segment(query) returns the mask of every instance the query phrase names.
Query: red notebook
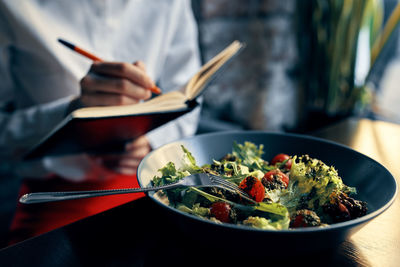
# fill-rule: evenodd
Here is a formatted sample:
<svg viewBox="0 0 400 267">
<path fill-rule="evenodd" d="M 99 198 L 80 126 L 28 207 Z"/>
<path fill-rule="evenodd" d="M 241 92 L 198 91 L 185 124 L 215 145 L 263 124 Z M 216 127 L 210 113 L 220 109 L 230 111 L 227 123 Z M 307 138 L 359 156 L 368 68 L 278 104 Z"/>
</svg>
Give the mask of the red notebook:
<svg viewBox="0 0 400 267">
<path fill-rule="evenodd" d="M 183 88 L 157 96 L 150 100 L 140 103 L 132 105 L 97 107 L 88 107 L 75 110 L 70 114 L 54 129 L 28 152 L 25 156 L 25 160 L 29 160 L 46 156 L 72 154 L 83 152 L 88 153 L 97 153 L 116 152 L 121 151 L 127 141 L 133 140 L 149 131 L 181 116 L 192 110 L 198 105 L 197 98 L 217 75 L 225 64 L 242 49 L 243 44 L 235 40 L 234 42 L 213 58 L 206 63 L 186 84 Z"/>
</svg>

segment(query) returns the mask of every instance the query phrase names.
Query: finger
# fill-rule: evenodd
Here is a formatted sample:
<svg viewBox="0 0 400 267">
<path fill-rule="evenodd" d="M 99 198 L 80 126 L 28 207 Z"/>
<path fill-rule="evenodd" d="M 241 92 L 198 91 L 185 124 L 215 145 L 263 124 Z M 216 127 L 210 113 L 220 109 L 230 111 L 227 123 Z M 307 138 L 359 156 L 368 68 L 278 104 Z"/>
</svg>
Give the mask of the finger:
<svg viewBox="0 0 400 267">
<path fill-rule="evenodd" d="M 138 103 L 138 100 L 124 95 L 119 94 L 107 93 L 97 92 L 93 92 L 95 93 L 88 93 L 82 94 L 80 98 L 83 105 L 88 107 L 97 106 L 114 106 L 129 105 Z"/>
<path fill-rule="evenodd" d="M 105 161 L 112 162 L 110 161 L 120 162 L 126 159 L 129 160 L 134 160 L 139 161 L 143 159 L 149 152 L 150 150 L 147 148 L 149 147 L 142 147 L 137 149 L 124 152 L 123 154 L 120 154 L 106 155 L 102 157 L 104 161 Z"/>
<path fill-rule="evenodd" d="M 114 76 L 128 79 L 137 84 L 145 88 L 151 88 L 155 86 L 154 82 L 151 79 L 143 70 L 136 66 L 132 64 L 127 63 L 111 62 L 94 62 L 91 67 L 91 71 L 101 74 L 110 76 Z"/>
<path fill-rule="evenodd" d="M 127 158 L 123 158 L 118 162 L 118 166 L 116 167 L 122 167 L 137 168 L 139 165 L 141 160 L 137 159 Z"/>
<path fill-rule="evenodd" d="M 114 171 L 120 174 L 129 175 L 135 175 L 137 172 L 137 168 L 133 168 L 121 167 L 116 167 L 118 168 L 114 168 Z"/>
<path fill-rule="evenodd" d="M 140 147 L 147 146 L 150 151 L 151 149 L 150 144 L 146 136 L 144 135 L 142 135 L 126 145 L 126 147 L 125 147 L 127 151 L 136 149 Z"/>
<path fill-rule="evenodd" d="M 136 66 L 139 68 L 143 71 L 146 72 L 146 67 L 144 62 L 142 61 L 137 61 L 132 64 Z"/>
<path fill-rule="evenodd" d="M 145 145 L 138 146 L 132 147 L 128 147 L 126 150 L 125 155 L 128 155 L 129 157 L 142 159 L 143 158 L 151 151 L 151 147 L 147 144 Z"/>
<path fill-rule="evenodd" d="M 140 160 L 144 158 L 150 151 L 150 148 L 147 146 L 141 146 L 143 147 L 139 147 L 128 151 L 124 154 L 131 158 L 140 159 Z"/>
<path fill-rule="evenodd" d="M 135 174 L 140 162 L 140 160 L 139 159 L 135 159 L 123 157 L 103 157 L 102 159 L 103 165 L 109 169 L 116 171 L 123 174 Z"/>
<path fill-rule="evenodd" d="M 137 100 L 146 99 L 151 98 L 151 92 L 148 90 L 138 85 L 133 83 L 129 80 L 121 78 L 109 77 L 89 73 L 81 80 L 80 84 L 82 89 L 82 93 L 90 92 L 88 93 L 97 92 L 104 92 L 122 94 Z"/>
<path fill-rule="evenodd" d="M 100 155 L 97 157 L 101 157 L 102 162 L 104 162 L 116 164 L 120 162 L 122 162 L 126 160 L 128 161 L 132 160 L 133 161 L 141 161 L 148 153 L 149 149 L 145 147 L 134 150 L 130 151 L 129 151 L 119 154 L 112 154 Z"/>
<path fill-rule="evenodd" d="M 120 156 L 114 155 L 112 156 L 103 156 L 102 159 L 102 163 L 107 166 L 109 167 L 113 167 L 114 168 L 119 166 L 132 167 L 137 167 L 139 164 L 141 160 L 140 158 L 133 158 L 129 156 L 123 155 L 125 156 L 118 155 Z"/>
</svg>

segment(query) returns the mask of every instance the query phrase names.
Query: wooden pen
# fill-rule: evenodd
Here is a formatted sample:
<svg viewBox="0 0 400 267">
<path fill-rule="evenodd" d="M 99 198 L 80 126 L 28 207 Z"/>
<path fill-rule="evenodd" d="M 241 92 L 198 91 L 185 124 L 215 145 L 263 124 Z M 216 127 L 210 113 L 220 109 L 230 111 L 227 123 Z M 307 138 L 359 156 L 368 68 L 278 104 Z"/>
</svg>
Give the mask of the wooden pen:
<svg viewBox="0 0 400 267">
<path fill-rule="evenodd" d="M 103 61 L 102 59 L 87 51 L 73 44 L 62 39 L 58 39 L 59 42 L 67 47 L 80 54 L 94 61 Z M 152 92 L 156 94 L 161 94 L 162 92 L 160 88 L 156 86 L 155 86 L 151 88 L 146 88 L 148 89 Z"/>
</svg>

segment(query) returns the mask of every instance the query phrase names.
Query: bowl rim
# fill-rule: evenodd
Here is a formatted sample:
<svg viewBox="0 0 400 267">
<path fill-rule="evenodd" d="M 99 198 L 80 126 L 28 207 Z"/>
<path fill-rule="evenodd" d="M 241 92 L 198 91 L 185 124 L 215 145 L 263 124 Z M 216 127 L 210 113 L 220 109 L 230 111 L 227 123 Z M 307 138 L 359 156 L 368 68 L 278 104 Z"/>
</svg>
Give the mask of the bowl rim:
<svg viewBox="0 0 400 267">
<path fill-rule="evenodd" d="M 212 136 L 239 134 L 264 134 L 278 136 L 287 136 L 296 138 L 313 140 L 319 142 L 327 143 L 332 145 L 341 147 L 343 149 L 352 151 L 373 162 L 385 170 L 389 174 L 393 181 L 395 186 L 393 194 L 387 203 L 380 208 L 361 217 L 343 222 L 336 223 L 323 227 L 312 227 L 293 229 L 272 230 L 255 228 L 243 225 L 239 225 L 226 223 L 219 223 L 209 220 L 181 211 L 158 200 L 149 192 L 145 194 L 156 203 L 161 206 L 191 219 L 204 223 L 210 223 L 211 225 L 227 227 L 233 229 L 264 233 L 278 234 L 293 233 L 308 233 L 332 231 L 344 228 L 351 228 L 358 225 L 366 223 L 384 212 L 392 205 L 396 198 L 398 193 L 398 184 L 395 178 L 387 168 L 377 161 L 368 156 L 345 145 L 337 142 L 305 134 L 288 133 L 254 130 L 231 130 L 227 131 L 221 131 L 201 134 L 188 137 L 173 141 L 163 145 L 152 151 L 143 158 L 138 167 L 137 174 L 137 179 L 140 187 L 144 187 L 140 174 L 143 167 L 143 163 L 153 154 L 159 150 L 175 144 L 196 138 L 205 138 Z"/>
</svg>

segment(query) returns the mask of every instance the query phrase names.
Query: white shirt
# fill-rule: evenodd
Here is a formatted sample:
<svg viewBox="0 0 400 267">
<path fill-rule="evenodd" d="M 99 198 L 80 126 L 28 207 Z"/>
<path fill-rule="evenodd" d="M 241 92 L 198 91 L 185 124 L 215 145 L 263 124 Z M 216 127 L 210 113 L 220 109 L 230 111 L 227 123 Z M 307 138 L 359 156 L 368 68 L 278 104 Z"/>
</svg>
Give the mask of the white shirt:
<svg viewBox="0 0 400 267">
<path fill-rule="evenodd" d="M 79 81 L 87 73 L 92 61 L 61 45 L 56 39 L 63 38 L 83 48 L 108 61 L 133 62 L 141 59 L 146 65 L 148 75 L 166 92 L 180 88 L 199 68 L 199 60 L 197 42 L 197 30 L 191 10 L 189 0 L 73 0 L 65 1 L 43 0 L 6 0 L 0 2 L 0 158 L 4 162 L 13 158 L 28 149 L 57 125 L 66 114 L 66 109 L 71 99 L 80 93 Z M 147 136 L 153 148 L 176 139 L 193 134 L 196 131 L 199 109 L 151 132 Z"/>
</svg>

